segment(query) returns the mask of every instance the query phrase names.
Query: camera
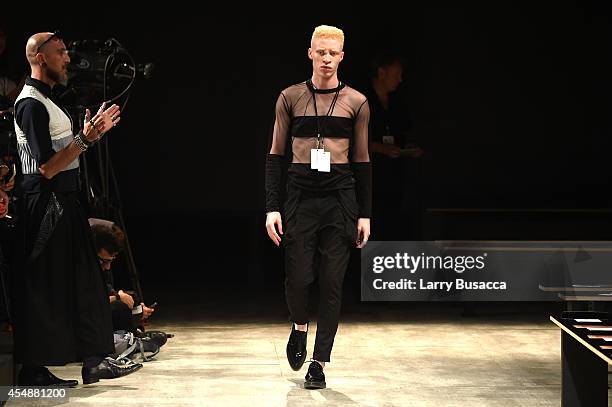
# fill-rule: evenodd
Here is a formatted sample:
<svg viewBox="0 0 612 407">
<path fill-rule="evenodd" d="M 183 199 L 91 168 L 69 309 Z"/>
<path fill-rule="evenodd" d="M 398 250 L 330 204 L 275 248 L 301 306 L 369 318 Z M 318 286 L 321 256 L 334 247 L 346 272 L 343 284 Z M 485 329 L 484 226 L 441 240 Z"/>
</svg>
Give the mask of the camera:
<svg viewBox="0 0 612 407">
<path fill-rule="evenodd" d="M 71 61 L 68 70 L 69 86 L 61 91 L 59 95 L 65 105 L 76 108 L 91 107 L 99 104 L 103 101 L 113 101 L 125 96 L 138 76 L 148 79 L 152 76 L 154 67 L 153 63 L 136 64 L 127 50 L 115 39 L 111 38 L 105 41 L 95 40 L 76 40 L 69 43 L 67 48 Z"/>
</svg>

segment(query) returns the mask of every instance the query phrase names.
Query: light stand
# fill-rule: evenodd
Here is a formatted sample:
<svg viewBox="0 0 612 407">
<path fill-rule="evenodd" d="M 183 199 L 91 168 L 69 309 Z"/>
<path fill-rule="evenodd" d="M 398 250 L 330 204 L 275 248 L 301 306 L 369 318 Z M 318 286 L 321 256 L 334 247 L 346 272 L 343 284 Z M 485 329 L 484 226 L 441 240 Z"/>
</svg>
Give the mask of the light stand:
<svg viewBox="0 0 612 407">
<path fill-rule="evenodd" d="M 71 86 L 63 95 L 71 94 L 76 99 L 72 109 L 72 117 L 78 117 L 79 126 L 83 126 L 85 109 L 88 108 L 94 113 L 102 101 L 107 101 L 107 107 L 116 102 L 121 108 L 124 113 L 130 95 L 130 91 L 139 72 L 147 79 L 152 76 L 153 64 L 136 65 L 128 51 L 116 40 L 112 38 L 103 42 L 94 40 L 73 41 L 67 46 L 72 62 L 68 69 L 71 75 Z M 104 135 L 100 141 L 81 156 L 83 182 L 86 188 L 86 194 L 92 216 L 114 221 L 123 231 L 125 235 L 126 263 L 134 291 L 140 297 L 140 301 L 144 302 L 138 271 L 135 262 L 123 214 L 116 173 L 113 167 L 108 139 L 114 135 Z M 116 95 L 111 98 L 107 97 L 107 91 Z"/>
</svg>

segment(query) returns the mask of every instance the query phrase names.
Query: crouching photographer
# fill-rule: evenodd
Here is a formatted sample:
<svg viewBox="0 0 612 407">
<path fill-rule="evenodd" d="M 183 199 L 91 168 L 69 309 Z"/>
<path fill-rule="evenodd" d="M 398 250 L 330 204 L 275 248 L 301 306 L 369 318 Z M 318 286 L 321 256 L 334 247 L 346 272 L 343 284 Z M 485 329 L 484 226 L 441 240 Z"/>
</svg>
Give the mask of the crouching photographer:
<svg viewBox="0 0 612 407">
<path fill-rule="evenodd" d="M 142 332 L 136 328 L 142 319 L 148 319 L 155 311 L 153 307 L 148 307 L 138 298 L 137 294 L 131 291 L 117 290 L 114 286 L 114 279 L 112 271 L 112 263 L 125 246 L 125 234 L 119 227 L 112 222 L 100 219 L 90 218 L 89 221 L 98 258 L 107 288 L 112 316 L 113 327 L 116 339 L 126 334 L 130 337 L 130 343 L 135 336 L 143 346 L 136 347 L 136 351 L 140 350 L 144 362 L 158 353 L 160 347 L 166 343 L 168 335 L 160 331 L 152 331 Z"/>
</svg>

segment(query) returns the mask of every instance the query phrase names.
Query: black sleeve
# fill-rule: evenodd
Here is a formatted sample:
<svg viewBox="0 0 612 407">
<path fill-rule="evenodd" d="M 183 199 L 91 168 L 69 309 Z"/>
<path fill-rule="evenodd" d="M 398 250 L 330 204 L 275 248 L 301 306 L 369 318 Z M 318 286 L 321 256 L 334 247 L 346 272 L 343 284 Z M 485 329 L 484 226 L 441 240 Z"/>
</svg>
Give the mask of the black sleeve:
<svg viewBox="0 0 612 407">
<path fill-rule="evenodd" d="M 280 189 L 282 174 L 284 163 L 284 156 L 273 154 L 268 154 L 266 161 L 265 181 L 266 197 L 266 212 L 280 211 Z"/>
<path fill-rule="evenodd" d="M 370 109 L 367 100 L 362 103 L 357 113 L 354 130 L 355 140 L 351 162 L 351 166 L 356 182 L 356 195 L 360 210 L 359 218 L 371 218 L 372 192 L 372 177 L 368 148 Z"/>
<path fill-rule="evenodd" d="M 372 181 L 371 162 L 365 162 L 355 163 L 354 161 L 351 165 L 356 181 L 356 195 L 359 206 L 359 218 L 371 218 L 372 195 L 371 191 Z"/>
<path fill-rule="evenodd" d="M 285 153 L 291 120 L 290 109 L 289 104 L 282 92 L 277 99 L 275 111 L 275 121 L 273 131 L 270 151 L 266 159 L 265 181 L 266 197 L 266 212 L 276 211 L 280 211 L 280 189 L 283 170 L 285 162 Z"/>
<path fill-rule="evenodd" d="M 19 101 L 15 110 L 15 120 L 18 126 L 25 134 L 28 146 L 33 156 L 39 165 L 46 163 L 55 153 L 52 147 L 51 139 L 49 131 L 49 116 L 47 110 L 41 102 L 32 98 L 26 98 Z"/>
</svg>

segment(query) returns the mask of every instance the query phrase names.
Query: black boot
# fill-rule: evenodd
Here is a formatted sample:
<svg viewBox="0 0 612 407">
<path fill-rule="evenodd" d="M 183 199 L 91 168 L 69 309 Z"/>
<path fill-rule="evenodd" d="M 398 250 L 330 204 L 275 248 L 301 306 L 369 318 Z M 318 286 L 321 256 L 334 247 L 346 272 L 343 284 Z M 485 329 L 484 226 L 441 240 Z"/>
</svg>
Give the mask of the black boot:
<svg viewBox="0 0 612 407">
<path fill-rule="evenodd" d="M 21 370 L 18 377 L 18 386 L 41 386 L 64 387 L 75 387 L 79 384 L 77 380 L 64 380 L 57 377 L 50 372 L 46 367 L 40 366 L 33 367 L 29 366 L 24 366 Z"/>
<path fill-rule="evenodd" d="M 83 366 L 82 371 L 83 384 L 89 384 L 97 382 L 101 379 L 110 379 L 122 377 L 130 374 L 142 368 L 142 364 L 138 363 L 121 364 L 110 358 L 106 358 L 100 362 L 97 366 L 91 367 L 87 367 Z"/>
<path fill-rule="evenodd" d="M 307 343 L 307 332 L 297 331 L 294 324 L 292 324 L 292 330 L 287 343 L 286 352 L 288 361 L 291 367 L 294 371 L 298 371 L 301 368 L 305 361 L 307 353 L 306 349 Z"/>
<path fill-rule="evenodd" d="M 323 368 L 320 363 L 316 361 L 312 361 L 308 369 L 305 379 L 304 388 L 307 389 L 323 389 L 326 387 L 325 376 L 323 372 Z"/>
</svg>

